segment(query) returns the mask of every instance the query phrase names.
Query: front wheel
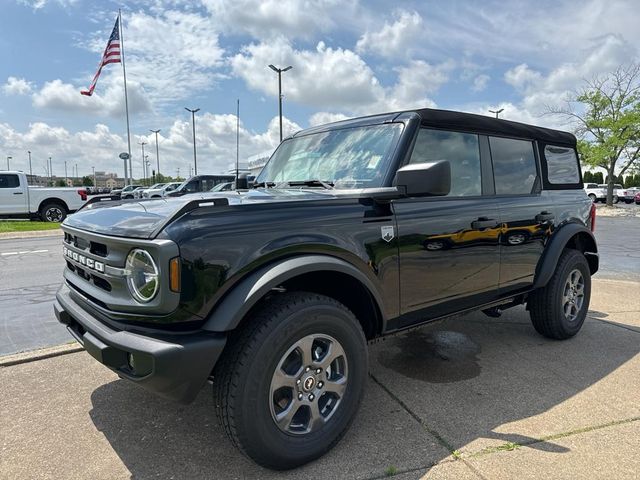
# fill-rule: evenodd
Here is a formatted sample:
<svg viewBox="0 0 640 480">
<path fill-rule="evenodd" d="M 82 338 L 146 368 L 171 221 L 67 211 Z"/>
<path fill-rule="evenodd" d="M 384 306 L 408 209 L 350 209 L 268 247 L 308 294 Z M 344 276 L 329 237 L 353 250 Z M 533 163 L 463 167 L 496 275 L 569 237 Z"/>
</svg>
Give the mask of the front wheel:
<svg viewBox="0 0 640 480">
<path fill-rule="evenodd" d="M 591 279 L 589 266 L 585 257 L 581 252 L 571 249 L 566 249 L 560 257 L 554 273 L 546 286 L 534 292 L 528 302 L 532 323 L 537 332 L 546 337 L 560 340 L 569 338 L 577 334 L 584 322 L 589 307 L 591 284 Z"/>
<path fill-rule="evenodd" d="M 287 469 L 296 467 L 319 457 L 331 449 L 345 433 L 357 411 L 362 397 L 368 370 L 366 341 L 360 325 L 352 313 L 343 305 L 331 298 L 316 294 L 303 292 L 292 292 L 278 295 L 265 302 L 233 337 L 214 373 L 214 395 L 218 416 L 232 442 L 246 455 L 262 466 L 277 469 Z"/>
<path fill-rule="evenodd" d="M 589 194 L 588 196 L 594 204 L 595 203 L 597 202 L 597 198 L 595 194 Z"/>
<path fill-rule="evenodd" d="M 56 223 L 60 223 L 64 221 L 67 215 L 67 211 L 65 207 L 57 203 L 52 202 L 44 205 L 43 206 L 40 211 L 40 216 L 42 221 L 47 222 Z"/>
</svg>

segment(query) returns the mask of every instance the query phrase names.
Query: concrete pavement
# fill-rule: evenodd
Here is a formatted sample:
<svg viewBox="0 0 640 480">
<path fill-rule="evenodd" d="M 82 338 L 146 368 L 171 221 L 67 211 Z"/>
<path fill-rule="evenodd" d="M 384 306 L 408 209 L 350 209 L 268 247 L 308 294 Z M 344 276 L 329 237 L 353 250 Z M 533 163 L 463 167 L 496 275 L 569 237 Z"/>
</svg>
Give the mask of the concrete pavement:
<svg viewBox="0 0 640 480">
<path fill-rule="evenodd" d="M 204 388 L 194 405 L 184 406 L 168 403 L 124 381 L 82 352 L 0 369 L 0 479 L 45 478 L 90 479 L 151 478 L 345 478 L 378 479 L 393 471 L 399 479 L 558 478 L 637 478 L 640 467 L 637 451 L 640 447 L 640 283 L 595 279 L 590 315 L 580 335 L 566 342 L 546 340 L 535 333 L 523 308 L 512 309 L 496 320 L 477 313 L 437 323 L 370 345 L 371 368 L 369 384 L 363 406 L 350 431 L 334 450 L 310 465 L 288 472 L 270 472 L 245 459 L 230 445 L 214 418 L 210 387 Z"/>
</svg>

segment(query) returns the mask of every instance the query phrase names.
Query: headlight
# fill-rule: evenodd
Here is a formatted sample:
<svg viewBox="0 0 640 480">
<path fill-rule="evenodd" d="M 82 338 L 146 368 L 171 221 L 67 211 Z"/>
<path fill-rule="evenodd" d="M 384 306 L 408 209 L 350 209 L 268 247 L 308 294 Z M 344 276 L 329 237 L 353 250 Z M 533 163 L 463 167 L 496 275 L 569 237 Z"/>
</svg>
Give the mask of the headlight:
<svg viewBox="0 0 640 480">
<path fill-rule="evenodd" d="M 159 273 L 156 265 L 152 257 L 147 251 L 140 249 L 135 249 L 130 252 L 126 261 L 126 271 L 128 288 L 136 300 L 142 303 L 150 302 L 155 296 L 159 288 Z"/>
</svg>

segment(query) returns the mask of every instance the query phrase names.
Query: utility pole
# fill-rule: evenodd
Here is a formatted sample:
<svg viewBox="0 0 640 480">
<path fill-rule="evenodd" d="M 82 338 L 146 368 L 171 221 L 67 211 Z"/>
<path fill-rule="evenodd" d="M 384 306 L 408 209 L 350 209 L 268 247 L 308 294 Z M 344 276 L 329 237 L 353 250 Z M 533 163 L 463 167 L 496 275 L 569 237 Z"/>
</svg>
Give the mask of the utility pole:
<svg viewBox="0 0 640 480">
<path fill-rule="evenodd" d="M 235 188 L 237 189 L 239 174 L 239 120 L 240 106 L 240 102 L 238 98 L 237 100 L 236 131 L 236 179 L 235 183 L 236 187 Z"/>
<path fill-rule="evenodd" d="M 92 166 L 93 180 L 93 187 L 96 188 L 97 188 L 96 182 L 95 167 L 96 166 Z"/>
<path fill-rule="evenodd" d="M 195 113 L 199 111 L 200 109 L 201 108 L 191 109 L 185 107 L 185 110 L 191 112 L 192 116 L 193 141 L 194 161 L 195 176 L 196 174 L 197 176 L 197 166 L 196 145 L 196 141 L 195 120 Z"/>
<path fill-rule="evenodd" d="M 49 156 L 49 173 L 50 179 L 49 179 L 51 184 L 53 185 L 53 179 L 52 162 L 52 158 L 53 157 Z"/>
<path fill-rule="evenodd" d="M 31 151 L 28 151 L 29 163 L 30 176 L 33 177 L 32 168 L 32 162 L 31 155 Z"/>
<path fill-rule="evenodd" d="M 65 159 L 64 163 L 65 171 L 65 186 L 69 185 L 68 184 L 67 166 L 67 162 Z"/>
<path fill-rule="evenodd" d="M 10 161 L 12 158 L 11 156 L 7 156 L 7 170 L 10 170 Z"/>
<path fill-rule="evenodd" d="M 278 74 L 278 87 L 279 109 L 279 115 L 280 137 L 280 142 L 282 142 L 283 136 L 283 124 L 282 119 L 283 121 L 282 110 L 282 97 L 283 99 L 282 90 L 282 84 L 281 77 L 283 72 L 290 70 L 293 66 L 288 66 L 284 68 L 278 68 L 271 64 L 270 63 L 269 67 Z"/>
<path fill-rule="evenodd" d="M 161 130 L 160 129 L 156 130 L 149 130 L 154 133 L 155 133 L 156 147 L 156 160 L 157 164 L 156 168 L 157 174 L 160 174 L 159 157 L 159 156 L 158 135 Z"/>
</svg>

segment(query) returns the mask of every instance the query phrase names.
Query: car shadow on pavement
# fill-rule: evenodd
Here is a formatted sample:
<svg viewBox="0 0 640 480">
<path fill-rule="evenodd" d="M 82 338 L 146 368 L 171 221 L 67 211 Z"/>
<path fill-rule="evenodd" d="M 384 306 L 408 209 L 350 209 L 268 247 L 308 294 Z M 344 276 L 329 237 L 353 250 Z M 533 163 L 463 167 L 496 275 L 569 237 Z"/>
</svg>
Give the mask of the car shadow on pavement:
<svg viewBox="0 0 640 480">
<path fill-rule="evenodd" d="M 431 465 L 449 457 L 456 450 L 471 454 L 507 449 L 509 444 L 560 454 L 568 452 L 567 448 L 554 444 L 550 436 L 625 418 L 625 406 L 633 395 L 617 376 L 608 377 L 640 352 L 640 334 L 597 320 L 588 320 L 580 334 L 571 340 L 560 342 L 541 338 L 525 320 L 524 308 L 497 319 L 489 319 L 480 314 L 445 321 L 392 337 L 369 347 L 372 376 L 363 408 L 350 432 L 334 450 L 345 448 L 346 454 L 330 454 L 318 461 L 288 473 L 268 471 L 257 466 L 240 454 L 229 442 L 216 420 L 210 386 L 205 387 L 192 405 L 183 406 L 163 400 L 123 380 L 107 383 L 93 392 L 91 418 L 135 478 L 306 478 L 345 461 L 345 465 L 372 466 L 383 449 L 399 448 L 390 458 L 401 471 L 412 451 L 422 459 L 417 461 L 416 478 L 425 473 Z M 337 477 L 361 478 L 374 477 L 373 473 L 337 471 Z M 424 437 L 411 433 L 400 424 L 399 415 L 403 415 Z M 382 438 L 401 428 L 398 439 Z M 382 412 L 374 410 L 382 402 L 388 402 Z M 384 470 L 376 465 L 377 474 L 384 477 Z"/>
</svg>

